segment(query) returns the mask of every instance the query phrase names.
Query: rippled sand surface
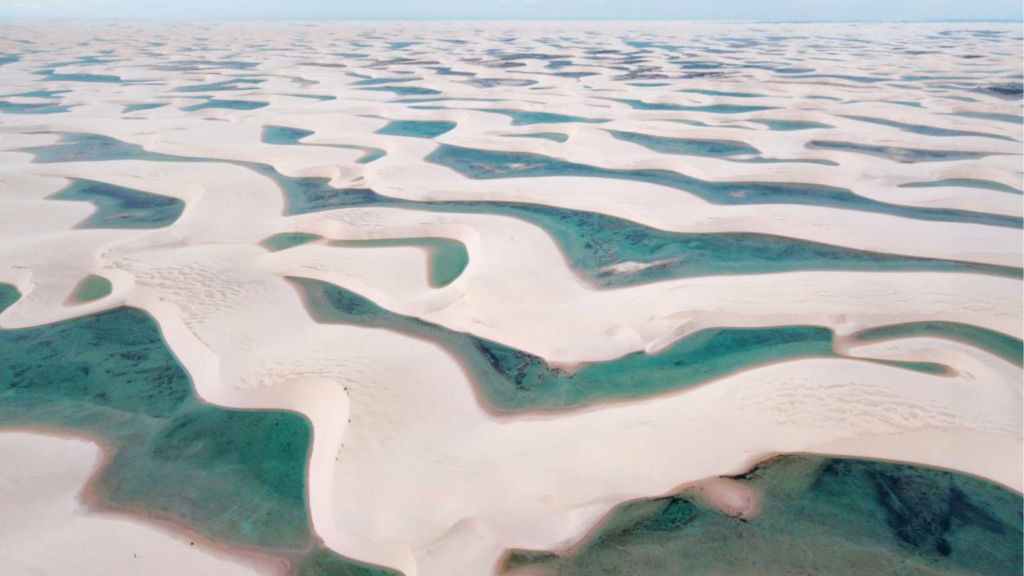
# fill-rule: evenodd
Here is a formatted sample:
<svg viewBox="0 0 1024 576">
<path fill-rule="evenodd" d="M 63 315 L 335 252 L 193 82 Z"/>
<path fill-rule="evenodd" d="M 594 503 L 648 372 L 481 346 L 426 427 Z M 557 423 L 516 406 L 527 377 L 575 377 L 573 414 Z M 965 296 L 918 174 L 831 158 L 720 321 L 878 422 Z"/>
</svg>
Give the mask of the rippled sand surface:
<svg viewBox="0 0 1024 576">
<path fill-rule="evenodd" d="M 7 22 L 0 37 L 0 504 L 0 563 L 12 574 L 320 574 L 477 576 L 483 574 L 840 574 L 1012 574 L 1021 572 L 1022 406 L 1022 55 L 1022 26 L 1008 23 L 854 24 L 343 22 Z"/>
</svg>

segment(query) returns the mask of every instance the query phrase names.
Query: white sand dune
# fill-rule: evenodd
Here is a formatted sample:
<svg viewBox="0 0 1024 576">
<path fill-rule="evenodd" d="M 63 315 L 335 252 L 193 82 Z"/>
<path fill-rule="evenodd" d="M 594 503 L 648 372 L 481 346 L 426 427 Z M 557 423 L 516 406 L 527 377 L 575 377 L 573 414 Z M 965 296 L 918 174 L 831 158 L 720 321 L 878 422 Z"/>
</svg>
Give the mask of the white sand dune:
<svg viewBox="0 0 1024 576">
<path fill-rule="evenodd" d="M 721 36 L 763 36 L 769 28 L 743 24 L 665 25 L 505 23 L 367 24 L 215 23 L 202 32 L 186 22 L 160 29 L 141 22 L 110 25 L 9 23 L 0 48 L 30 37 L 47 47 L 2 67 L 4 95 L 59 88 L 65 113 L 0 113 L 0 281 L 16 285 L 23 296 L 0 316 L 3 329 L 39 326 L 129 304 L 152 314 L 203 400 L 226 407 L 294 410 L 311 419 L 315 433 L 307 483 L 312 526 L 328 547 L 345 556 L 421 576 L 490 574 L 507 548 L 560 549 L 573 545 L 617 504 L 743 469 L 770 454 L 804 452 L 891 459 L 964 471 L 1022 491 L 1021 368 L 976 347 L 935 336 L 862 343 L 849 337 L 862 329 L 915 321 L 960 322 L 1021 339 L 1022 280 L 978 273 L 814 271 L 673 279 L 615 289 L 597 288 L 575 271 L 547 231 L 514 217 L 373 206 L 288 215 L 285 195 L 272 180 L 240 163 L 268 164 L 285 176 L 328 178 L 334 188 L 364 188 L 405 200 L 520 202 L 605 214 L 673 232 L 769 234 L 875 252 L 1014 267 L 1024 266 L 1021 226 L 917 219 L 830 206 L 786 204 L 717 204 L 666 185 L 576 175 L 474 180 L 425 159 L 441 144 L 497 151 L 531 153 L 612 170 L 665 169 L 708 181 L 798 183 L 840 187 L 884 204 L 1021 218 L 1021 195 L 992 188 L 1021 188 L 1022 126 L 976 114 L 1021 115 L 1019 100 L 1001 98 L 975 81 L 964 86 L 943 77 L 1020 75 L 1020 43 L 1005 37 L 993 45 L 966 37 L 928 57 L 897 53 L 888 47 L 917 45 L 947 25 L 773 25 L 777 35 L 804 36 L 774 48 L 732 48 L 721 74 L 690 78 L 671 51 L 648 49 L 642 66 L 613 66 L 593 50 L 638 51 L 623 39 L 723 47 Z M 702 328 L 812 325 L 832 328 L 844 358 L 803 358 L 753 367 L 689 389 L 555 413 L 498 414 L 484 406 L 462 366 L 440 345 L 386 330 L 315 322 L 288 276 L 322 279 L 359 293 L 388 310 L 505 344 L 562 365 L 611 360 L 636 351 L 656 353 Z M 110 574 L 249 573 L 282 568 L 187 541 L 145 520 L 80 508 L 73 497 L 94 470 L 99 452 L 94 444 L 24 433 L 4 434 L 0 448 L 17 466 L 0 465 L 0 477 L 13 488 L 0 494 L 11 525 L 32 524 L 17 541 L 0 543 L 0 556 L 22 574 Z M 180 199 L 186 207 L 177 222 L 161 229 L 96 229 L 79 227 L 96 209 L 88 203 L 47 199 L 74 179 L 86 179 Z M 313 243 L 271 253 L 260 242 L 288 231 L 339 240 L 440 237 L 465 243 L 470 259 L 464 274 L 443 289 L 430 288 L 426 253 L 415 247 L 355 248 Z M 94 159 L 38 164 L 24 148 L 54 145 L 68 133 L 110 136 L 156 153 L 204 160 Z M 662 154 L 613 137 L 608 130 L 749 144 L 771 159 L 833 161 L 832 165 Z M 808 145 L 820 140 L 935 151 L 992 153 L 985 157 L 909 162 Z M 111 62 L 62 64 L 57 74 L 113 74 L 133 84 L 46 79 L 38 70 L 94 53 L 101 44 L 114 50 Z M 391 120 L 452 121 L 456 128 L 433 139 L 377 134 Z M 609 121 L 521 125 L 487 109 L 563 114 Z M 66 297 L 90 273 L 111 280 L 111 295 L 70 307 Z M 534 57 L 510 68 L 492 55 L 504 49 L 563 54 L 571 64 L 553 69 Z M 314 131 L 301 145 L 268 144 L 260 139 L 265 125 Z M 614 98 L 687 106 L 757 106 L 736 114 L 707 110 L 642 110 Z M 855 358 L 944 364 L 950 374 L 930 375 Z M 266 80 L 237 90 L 190 93 L 179 88 L 243 78 Z M 261 109 L 185 109 L 214 97 L 269 104 Z M 435 89 L 448 101 L 364 89 L 391 85 Z M 981 134 L 940 137 L 849 117 Z M 747 60 L 814 69 L 814 75 L 735 67 Z M 780 120 L 829 125 L 785 132 L 757 122 Z M 251 69 L 180 63 L 188 61 L 252 60 Z M 361 165 L 362 151 L 335 145 L 383 148 L 386 157 Z M 744 513 L 735 493 L 716 493 L 721 506 Z M 48 98 L 0 95 L 0 102 L 37 105 Z M 507 135 L 565 133 L 566 143 Z M 185 52 L 197 35 L 210 38 L 207 52 Z M 960 57 L 969 51 L 982 54 L 985 74 Z M 53 546 L 74 552 L 40 562 L 41 550 Z M 374 35 L 421 42 L 403 51 Z M 954 180 L 949 187 L 901 188 L 901 184 Z M 134 546 L 141 564 L 110 560 Z M 626 274 L 647 264 L 624 260 L 612 268 Z M 480 86 L 477 78 L 536 84 Z M 167 106 L 125 113 L 124 106 L 150 103 Z M 1016 24 L 983 24 L 1016 35 Z M 79 46 L 102 31 L 111 40 Z M 357 85 L 373 78 L 414 81 Z M 596 72 L 576 79 L 552 73 Z M 443 75 L 444 67 L 478 76 Z"/>
</svg>

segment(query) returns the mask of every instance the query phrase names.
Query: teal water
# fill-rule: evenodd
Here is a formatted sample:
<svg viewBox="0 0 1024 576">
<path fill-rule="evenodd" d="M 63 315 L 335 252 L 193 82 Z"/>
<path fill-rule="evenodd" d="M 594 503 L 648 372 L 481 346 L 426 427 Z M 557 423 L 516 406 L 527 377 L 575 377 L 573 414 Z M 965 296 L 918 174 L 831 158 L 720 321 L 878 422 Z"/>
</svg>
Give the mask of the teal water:
<svg viewBox="0 0 1024 576">
<path fill-rule="evenodd" d="M 302 145 L 301 140 L 314 134 L 313 131 L 283 126 L 265 125 L 261 135 L 261 140 L 265 143 L 277 145 Z M 387 153 L 385 150 L 373 147 L 341 144 L 311 144 L 309 145 L 357 150 L 362 151 L 364 155 L 355 161 L 360 164 L 367 164 L 384 157 Z"/>
<path fill-rule="evenodd" d="M 72 295 L 72 300 L 79 303 L 84 303 L 100 299 L 109 295 L 112 290 L 112 284 L 107 278 L 100 276 L 90 274 L 82 281 L 77 285 Z"/>
<path fill-rule="evenodd" d="M 397 96 L 430 96 L 442 94 L 441 91 L 423 87 L 411 86 L 372 86 L 360 88 L 361 90 L 372 91 L 379 91 L 390 92 Z"/>
<path fill-rule="evenodd" d="M 611 121 L 607 119 L 600 119 L 545 112 L 526 111 L 511 109 L 473 109 L 480 112 L 499 114 L 506 116 L 512 119 L 511 125 L 516 126 L 542 124 L 575 123 L 605 123 Z"/>
<path fill-rule="evenodd" d="M 113 75 L 102 75 L 83 73 L 73 73 L 69 74 L 57 73 L 52 69 L 47 70 L 41 70 L 36 73 L 44 76 L 43 81 L 52 82 L 73 82 L 96 83 L 129 83 L 128 81 L 124 81 L 121 77 Z"/>
<path fill-rule="evenodd" d="M 34 328 L 0 331 L 0 426 L 46 428 L 101 438 L 113 451 L 113 457 L 98 474 L 91 489 L 109 509 L 142 513 L 232 544 L 256 548 L 291 561 L 294 575 L 322 574 L 316 567 L 334 566 L 338 573 L 385 574 L 390 572 L 347 561 L 323 549 L 317 537 L 310 532 L 306 498 L 305 473 L 311 433 L 309 422 L 297 414 L 280 411 L 249 411 L 225 409 L 202 403 L 195 395 L 187 373 L 164 344 L 158 326 L 147 314 L 134 308 L 118 308 L 104 313 Z M 0 283 L 0 310 L 17 299 L 17 289 Z"/>
<path fill-rule="evenodd" d="M 49 114 L 66 112 L 71 109 L 71 106 L 48 103 L 18 103 L 0 100 L 0 112 L 11 114 Z"/>
<path fill-rule="evenodd" d="M 375 134 L 431 139 L 446 133 L 452 130 L 456 127 L 456 123 L 449 121 L 425 121 L 403 120 L 394 120 L 375 132 Z"/>
<path fill-rule="evenodd" d="M 720 114 L 735 114 L 753 112 L 774 109 L 774 107 L 762 106 L 721 104 L 707 105 L 683 105 L 659 103 L 649 103 L 633 99 L 617 99 L 609 98 L 611 100 L 625 104 L 636 110 L 653 111 L 677 111 L 706 112 Z"/>
<path fill-rule="evenodd" d="M 761 151 L 750 145 L 739 141 L 717 140 L 707 140 L 656 136 L 647 134 L 612 130 L 607 131 L 617 139 L 640 145 L 653 151 L 665 154 L 698 156 L 722 158 L 740 155 L 758 155 Z"/>
<path fill-rule="evenodd" d="M 869 329 L 856 334 L 855 339 L 863 341 L 873 341 L 914 337 L 936 337 L 954 340 L 984 350 L 1018 366 L 1024 365 L 1024 343 L 1020 340 L 1002 333 L 971 325 L 951 322 L 931 321 L 898 324 Z"/>
<path fill-rule="evenodd" d="M 885 203 L 857 195 L 846 189 L 828 186 L 796 183 L 742 182 L 715 182 L 702 180 L 672 171 L 649 169 L 610 169 L 575 163 L 535 154 L 483 150 L 442 144 L 426 157 L 427 161 L 450 168 L 468 178 L 481 180 L 501 178 L 570 176 L 596 177 L 638 181 L 671 187 L 690 193 L 715 204 L 788 204 L 811 205 L 879 213 L 923 220 L 973 223 L 1016 228 L 1024 228 L 1024 220 L 1014 217 L 960 210 L 916 207 Z"/>
<path fill-rule="evenodd" d="M 594 576 L 601 575 L 664 576 L 669 575 L 714 576 L 728 574 L 864 576 L 892 575 L 911 576 L 1019 576 L 1022 571 L 1022 496 L 1000 486 L 972 476 L 920 466 L 877 461 L 805 455 L 783 455 L 767 461 L 735 479 L 755 490 L 763 507 L 759 515 L 742 521 L 705 505 L 698 487 L 670 496 L 623 503 L 579 547 L 564 555 L 513 549 L 504 559 L 501 573 L 543 576 Z"/>
<path fill-rule="evenodd" d="M 468 265 L 469 261 L 469 255 L 465 245 L 461 242 L 445 238 L 420 237 L 414 238 L 368 240 L 348 241 L 337 240 L 328 242 L 330 246 L 364 248 L 406 246 L 420 247 L 427 251 L 429 263 L 428 268 L 428 276 L 431 287 L 440 288 L 448 285 L 459 277 Z"/>
<path fill-rule="evenodd" d="M 122 112 L 126 114 L 134 112 L 141 111 L 163 107 L 168 104 L 162 103 L 146 103 L 144 104 L 137 104 L 125 106 Z"/>
<path fill-rule="evenodd" d="M 365 78 L 351 84 L 351 86 L 369 86 L 393 83 L 401 83 L 413 81 L 422 80 L 422 78 L 414 77 L 409 77 L 405 78 L 399 77 L 390 77 L 386 78 Z"/>
<path fill-rule="evenodd" d="M 818 129 L 833 128 L 833 126 L 823 123 L 808 121 L 772 120 L 751 120 L 750 122 L 767 126 L 770 130 L 779 131 L 792 131 L 812 129 Z"/>
<path fill-rule="evenodd" d="M 957 160 L 977 159 L 996 154 L 992 153 L 964 151 L 934 150 L 905 148 L 889 146 L 861 144 L 833 141 L 815 140 L 808 143 L 807 148 L 814 149 L 847 151 L 885 158 L 900 163 L 912 163 Z"/>
<path fill-rule="evenodd" d="M 703 89 L 685 89 L 678 92 L 691 93 L 713 96 L 718 96 L 742 98 L 757 98 L 766 97 L 765 95 L 761 94 L 746 92 L 722 91 Z"/>
<path fill-rule="evenodd" d="M 570 371 L 550 366 L 541 358 L 501 344 L 383 309 L 364 297 L 335 285 L 305 278 L 288 278 L 302 293 L 312 316 L 319 322 L 346 324 L 386 329 L 437 343 L 454 356 L 466 370 L 485 403 L 500 412 L 568 409 L 610 399 L 633 399 L 669 391 L 681 390 L 747 368 L 783 360 L 806 357 L 834 357 L 832 332 L 824 328 L 805 326 L 786 326 L 750 329 L 725 328 L 702 330 L 683 339 L 658 354 L 633 353 L 609 362 L 588 363 Z M 938 365 L 887 363 L 891 365 L 933 373 L 944 372 Z"/>
<path fill-rule="evenodd" d="M 258 109 L 268 106 L 268 102 L 220 99 L 214 98 L 210 98 L 203 102 L 183 107 L 181 110 L 186 111 L 196 111 L 206 109 L 218 109 L 239 110 L 246 111 Z"/>
<path fill-rule="evenodd" d="M 568 139 L 568 135 L 559 133 L 532 133 L 530 134 L 504 134 L 503 137 L 528 138 L 537 138 L 544 139 L 559 143 L 565 143 Z"/>
<path fill-rule="evenodd" d="M 255 88 L 267 80 L 261 79 L 239 78 L 232 78 L 221 81 L 203 84 L 180 86 L 172 89 L 172 92 L 199 92 L 230 91 L 247 90 Z"/>
<path fill-rule="evenodd" d="M 287 214 L 295 215 L 325 210 L 363 206 L 386 206 L 427 211 L 504 215 L 522 219 L 546 230 L 558 244 L 573 268 L 598 285 L 610 287 L 632 285 L 675 278 L 721 274 L 752 274 L 802 270 L 935 271 L 970 272 L 1020 278 L 1022 271 L 1016 268 L 909 257 L 855 250 L 778 236 L 737 233 L 691 234 L 662 231 L 627 220 L 599 214 L 531 204 L 491 202 L 411 202 L 383 196 L 367 189 L 336 189 L 329 186 L 327 178 L 287 178 L 266 165 L 242 164 L 274 180 L 285 193 Z M 161 161 L 187 161 L 192 159 L 149 152 L 138 146 L 96 135 L 65 135 L 60 143 L 51 146 L 23 149 L 36 155 L 36 162 L 138 159 Z M 628 273 L 616 272 L 616 266 L 628 261 L 648 265 Z"/>
<path fill-rule="evenodd" d="M 87 201 L 96 206 L 96 211 L 78 226 L 82 228 L 123 228 L 127 229 L 160 228 L 173 224 L 183 212 L 185 203 L 179 199 L 135 190 L 106 183 L 84 180 L 73 180 L 72 184 L 48 198 L 56 200 L 73 201 Z"/>
<path fill-rule="evenodd" d="M 940 137 L 978 137 L 1014 141 L 1013 139 L 1005 136 L 983 132 L 949 129 L 932 126 L 911 124 L 878 118 L 850 115 L 841 115 L 841 117 L 856 120 L 862 122 L 876 124 L 896 128 L 905 132 L 924 135 Z"/>
<path fill-rule="evenodd" d="M 991 120 L 1018 125 L 1018 126 L 1024 123 L 1024 116 L 1011 114 L 990 113 L 976 112 L 959 112 L 952 115 L 978 119 Z"/>
<path fill-rule="evenodd" d="M 260 243 L 269 250 L 273 252 L 284 250 L 317 241 L 322 239 L 320 235 L 301 233 L 282 233 L 269 237 Z"/>
<path fill-rule="evenodd" d="M 973 188 L 997 191 L 1020 195 L 1024 194 L 1024 191 L 997 182 L 975 179 L 957 179 L 953 178 L 930 182 L 919 182 L 903 184 L 898 187 L 903 188 L 916 188 L 947 187 L 952 186 Z"/>
</svg>

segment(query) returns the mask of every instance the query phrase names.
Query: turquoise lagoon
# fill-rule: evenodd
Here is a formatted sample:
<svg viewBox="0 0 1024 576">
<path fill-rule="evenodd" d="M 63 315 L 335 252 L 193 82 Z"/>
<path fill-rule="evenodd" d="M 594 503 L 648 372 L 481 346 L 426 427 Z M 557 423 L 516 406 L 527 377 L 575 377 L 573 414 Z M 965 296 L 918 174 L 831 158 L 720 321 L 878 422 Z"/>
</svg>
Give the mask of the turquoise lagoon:
<svg viewBox="0 0 1024 576">
<path fill-rule="evenodd" d="M 515 550 L 505 556 L 501 573 L 541 576 L 587 576 L 606 575 L 655 576 L 682 574 L 689 576 L 713 576 L 725 574 L 867 576 L 883 575 L 926 576 L 954 575 L 1017 576 L 1022 573 L 1022 497 L 1013 491 L 971 476 L 932 468 L 887 462 L 808 455 L 778 456 L 733 479 L 753 489 L 761 503 L 760 513 L 745 520 L 722 513 L 706 504 L 697 487 L 673 495 L 622 504 L 577 547 L 567 553 Z"/>
<path fill-rule="evenodd" d="M 573 267 L 597 285 L 615 287 L 676 278 L 722 274 L 748 274 L 808 270 L 865 270 L 970 272 L 1020 278 L 1023 272 L 1017 268 L 902 256 L 857 250 L 769 235 L 744 233 L 691 234 L 662 231 L 627 220 L 599 214 L 531 204 L 491 202 L 413 202 L 382 196 L 369 189 L 339 189 L 330 187 L 327 179 L 306 177 L 296 178 L 283 176 L 268 165 L 238 163 L 273 179 L 285 193 L 287 214 L 295 215 L 325 210 L 365 206 L 381 206 L 426 211 L 504 215 L 522 219 L 546 230 L 555 239 Z M 59 144 L 28 149 L 40 163 L 72 161 L 134 159 L 157 161 L 203 161 L 198 159 L 149 152 L 138 146 L 104 136 L 76 134 L 64 136 Z M 638 263 L 642 265 L 625 274 L 619 268 L 622 263 Z"/>
<path fill-rule="evenodd" d="M 967 324 L 937 321 L 927 321 L 898 324 L 869 329 L 856 334 L 855 338 L 862 341 L 872 341 L 913 337 L 935 337 L 953 340 L 984 350 L 1018 366 L 1024 365 L 1024 343 L 1019 339 L 991 330 Z"/>
<path fill-rule="evenodd" d="M 100 276 L 90 274 L 77 285 L 72 293 L 71 300 L 77 303 L 84 303 L 94 301 L 108 296 L 112 291 L 112 284 L 107 278 Z"/>
<path fill-rule="evenodd" d="M 86 201 L 96 205 L 96 212 L 79 224 L 79 228 L 115 228 L 136 229 L 159 228 L 171 225 L 179 218 L 186 204 L 179 199 L 145 192 L 101 182 L 82 180 L 74 180 L 70 186 L 49 197 L 54 200 L 75 201 Z"/>
<path fill-rule="evenodd" d="M 355 240 L 335 240 L 327 242 L 328 246 L 358 248 L 395 247 L 416 247 L 424 249 L 428 256 L 428 278 L 432 287 L 437 288 L 447 286 L 461 275 L 469 263 L 468 251 L 462 242 L 446 238 L 414 237 L 410 238 Z M 303 233 L 285 233 L 271 236 L 261 243 L 271 251 L 279 251 L 322 240 L 321 236 Z"/>
<path fill-rule="evenodd" d="M 351 562 L 326 551 L 310 528 L 305 477 L 312 429 L 306 419 L 292 412 L 232 410 L 205 404 L 195 395 L 190 378 L 163 341 L 157 324 L 141 310 L 122 307 L 94 315 L 34 328 L 0 330 L 0 423 L 5 427 L 37 427 L 100 438 L 114 454 L 92 483 L 92 490 L 106 508 L 159 518 L 227 543 L 261 551 L 290 561 L 294 575 L 324 574 L 318 569 L 330 565 L 339 574 L 382 576 L 391 572 Z M 12 286 L 0 283 L 0 310 L 16 301 L 19 293 Z"/>
<path fill-rule="evenodd" d="M 279 145 L 302 145 L 301 140 L 314 134 L 313 131 L 290 127 L 268 125 L 263 128 L 261 139 L 264 143 Z M 355 161 L 360 164 L 367 164 L 386 156 L 387 152 L 383 149 L 364 146 L 337 144 L 327 144 L 317 143 L 308 145 L 360 150 L 365 154 Z"/>
<path fill-rule="evenodd" d="M 644 182 L 675 188 L 695 195 L 709 202 L 728 205 L 745 204 L 786 204 L 809 205 L 879 213 L 924 220 L 973 223 L 1014 228 L 1024 228 L 1024 220 L 1014 217 L 960 210 L 914 207 L 880 202 L 837 187 L 797 183 L 745 182 L 716 182 L 702 180 L 673 171 L 650 169 L 611 169 L 570 162 L 546 156 L 526 153 L 492 151 L 441 144 L 426 160 L 452 169 L 471 179 L 482 179 L 567 176 L 598 177 Z M 962 152 L 970 157 L 977 157 L 975 153 Z"/>
<path fill-rule="evenodd" d="M 454 356 L 466 370 L 484 402 L 498 412 L 568 409 L 607 400 L 636 398 L 688 388 L 744 369 L 778 361 L 810 357 L 835 357 L 832 332 L 824 328 L 808 326 L 783 326 L 764 328 L 721 328 L 701 330 L 652 355 L 636 352 L 608 362 L 587 363 L 570 370 L 551 366 L 542 358 L 498 343 L 386 310 L 360 295 L 335 285 L 317 280 L 293 277 L 289 280 L 300 290 L 311 314 L 317 321 L 388 329 L 413 337 L 436 342 Z M 885 362 L 892 365 L 933 374 L 945 372 L 945 368 L 934 364 Z"/>
</svg>

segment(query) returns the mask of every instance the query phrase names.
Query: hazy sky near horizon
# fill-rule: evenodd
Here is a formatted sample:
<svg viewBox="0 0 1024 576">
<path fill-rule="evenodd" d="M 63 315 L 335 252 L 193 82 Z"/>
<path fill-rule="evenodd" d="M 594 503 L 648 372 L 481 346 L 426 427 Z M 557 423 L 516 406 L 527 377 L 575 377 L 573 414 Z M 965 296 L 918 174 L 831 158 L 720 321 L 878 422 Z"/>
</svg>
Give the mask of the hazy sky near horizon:
<svg viewBox="0 0 1024 576">
<path fill-rule="evenodd" d="M 294 18 L 379 19 L 679 19 L 768 20 L 879 20 L 1024 19 L 1024 4 L 1019 0 L 728 0 L 721 2 L 697 0 L 0 0 L 0 17 L 88 18 Z"/>
</svg>

